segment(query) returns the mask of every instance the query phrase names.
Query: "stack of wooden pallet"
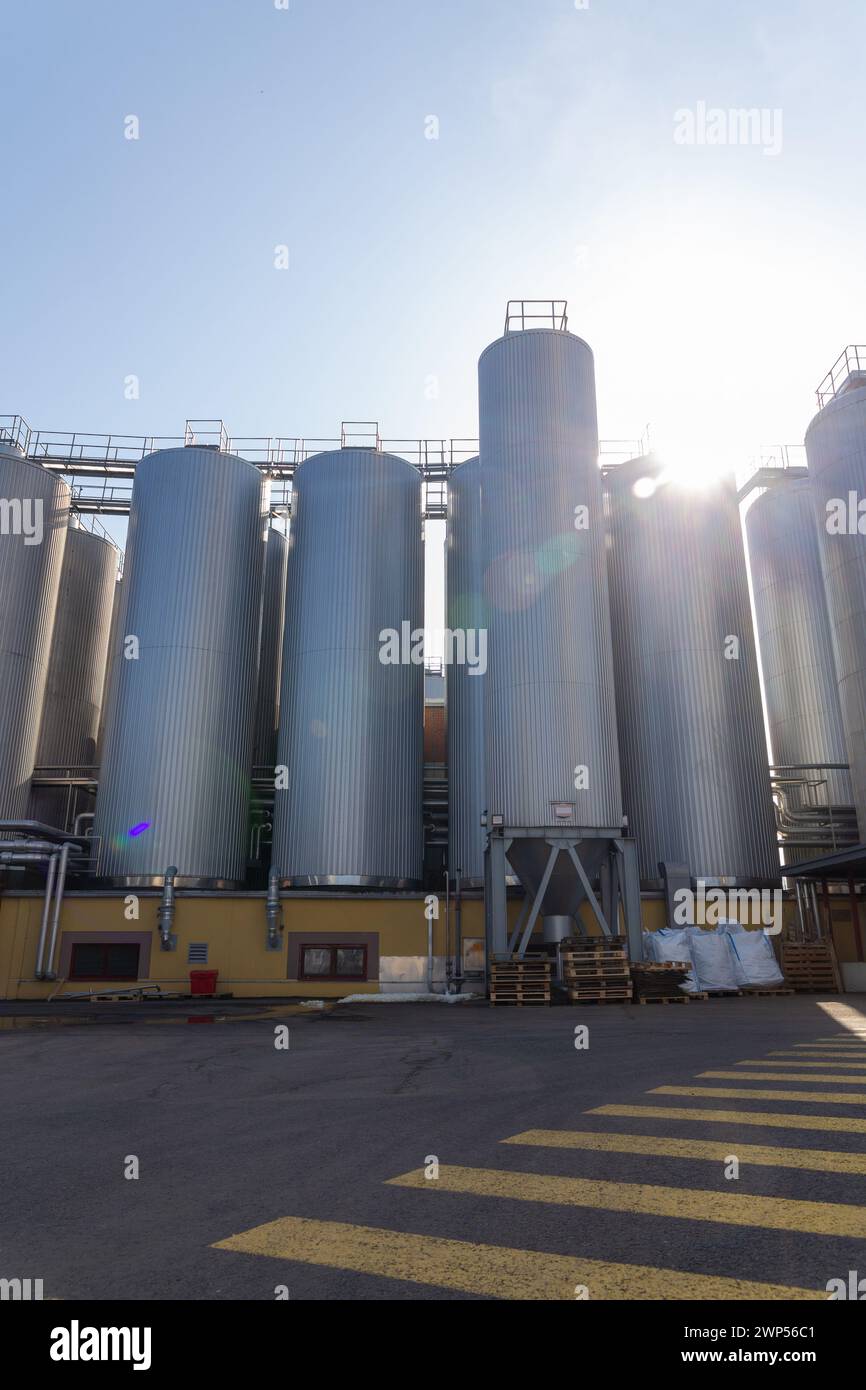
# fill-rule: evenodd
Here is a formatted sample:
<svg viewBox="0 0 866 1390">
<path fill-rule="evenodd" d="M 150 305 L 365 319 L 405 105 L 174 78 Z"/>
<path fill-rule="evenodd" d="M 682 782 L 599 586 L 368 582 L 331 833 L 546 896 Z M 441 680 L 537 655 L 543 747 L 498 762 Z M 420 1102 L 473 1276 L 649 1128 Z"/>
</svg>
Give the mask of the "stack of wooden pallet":
<svg viewBox="0 0 866 1390">
<path fill-rule="evenodd" d="M 690 962 L 640 962 L 632 964 L 631 973 L 635 994 L 635 1002 L 643 1004 L 650 1002 L 668 1003 L 673 1002 L 685 1002 L 695 999 L 705 1000 L 708 996 L 705 992 L 691 993 L 683 991 L 680 987 L 687 979 L 692 968 Z"/>
<path fill-rule="evenodd" d="M 564 982 L 571 1003 L 604 1002 L 627 1002 L 633 997 L 625 936 L 574 938 L 561 943 L 561 955 Z"/>
<path fill-rule="evenodd" d="M 490 1004 L 495 1005 L 509 1005 L 550 1004 L 551 960 L 545 956 L 528 956 L 521 958 L 516 957 L 492 962 L 490 974 Z"/>
<path fill-rule="evenodd" d="M 834 949 L 831 941 L 802 943 L 798 942 L 782 942 L 781 947 L 781 968 L 787 984 L 797 992 L 820 992 L 841 993 L 840 977 Z"/>
</svg>

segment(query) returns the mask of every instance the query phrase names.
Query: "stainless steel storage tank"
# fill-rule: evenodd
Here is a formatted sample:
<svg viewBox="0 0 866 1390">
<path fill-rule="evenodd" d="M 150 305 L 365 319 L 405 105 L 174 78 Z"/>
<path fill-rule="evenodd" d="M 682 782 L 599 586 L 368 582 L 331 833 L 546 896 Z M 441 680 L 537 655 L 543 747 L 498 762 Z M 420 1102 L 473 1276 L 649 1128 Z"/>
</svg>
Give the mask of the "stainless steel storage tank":
<svg viewBox="0 0 866 1390">
<path fill-rule="evenodd" d="M 273 768 L 276 758 L 286 594 L 288 543 L 286 534 L 271 525 L 268 529 L 265 551 L 258 666 L 253 765 Z"/>
<path fill-rule="evenodd" d="M 487 348 L 479 361 L 480 467 L 488 641 L 485 707 L 486 783 L 489 812 L 504 815 L 506 825 L 534 828 L 559 824 L 618 829 L 622 814 L 615 714 L 593 358 L 589 345 L 570 333 L 552 328 L 510 332 Z"/>
<path fill-rule="evenodd" d="M 735 486 L 731 477 L 690 485 L 667 479 L 657 459 L 641 457 L 606 472 L 609 501 L 611 608 L 624 804 L 631 832 L 638 838 L 641 879 L 658 881 L 660 860 L 684 863 L 695 877 L 727 877 L 755 885 L 779 880 L 779 865 L 743 541 Z"/>
<path fill-rule="evenodd" d="M 866 839 L 866 504 L 866 371 L 853 373 L 840 381 L 836 395 L 829 399 L 810 424 L 805 439 L 838 680 L 839 695 L 861 841 Z"/>
<path fill-rule="evenodd" d="M 754 500 L 745 517 L 755 610 L 756 630 L 773 764 L 787 766 L 848 761 L 815 518 L 815 504 L 808 478 L 796 478 L 775 483 Z M 792 810 L 828 803 L 835 807 L 852 805 L 851 779 L 846 772 L 800 774 L 811 779 L 826 778 L 826 787 L 789 786 L 784 795 Z"/>
<path fill-rule="evenodd" d="M 256 657 L 263 557 L 262 477 L 257 469 L 237 456 L 196 446 L 158 451 L 138 464 L 133 490 L 123 584 L 94 829 L 100 840 L 100 873 L 129 886 L 161 882 L 166 867 L 177 866 L 180 886 L 239 886 L 245 879 Z"/>
<path fill-rule="evenodd" d="M 36 759 L 37 768 L 88 768 L 95 765 L 119 552 L 109 539 L 79 527 L 71 518 L 66 541 Z M 33 817 L 56 825 L 64 815 L 68 797 L 63 789 L 36 788 L 32 797 Z M 78 810 L 90 809 L 89 804 L 79 803 Z"/>
<path fill-rule="evenodd" d="M 446 662 L 449 844 L 449 872 L 453 879 L 459 873 L 463 886 L 482 886 L 484 873 L 483 859 L 485 834 L 480 821 L 487 804 L 484 792 L 484 708 L 486 673 L 486 604 L 483 591 L 484 571 L 482 554 L 480 460 L 477 456 L 453 468 L 448 479 L 448 511 L 446 565 L 446 627 L 450 633 L 473 634 L 473 666 L 458 661 Z"/>
<path fill-rule="evenodd" d="M 0 443 L 0 819 L 27 819 L 35 759 L 66 539 L 70 494 L 68 485 L 40 465 L 27 461 L 21 449 L 8 442 Z"/>
<path fill-rule="evenodd" d="M 288 788 L 276 790 L 272 867 L 294 884 L 408 887 L 417 884 L 422 874 L 423 710 L 423 664 L 412 660 L 413 637 L 423 626 L 423 565 L 419 471 L 405 460 L 374 450 L 348 448 L 313 456 L 298 467 L 294 480 L 278 755 L 278 765 L 288 768 Z"/>
</svg>

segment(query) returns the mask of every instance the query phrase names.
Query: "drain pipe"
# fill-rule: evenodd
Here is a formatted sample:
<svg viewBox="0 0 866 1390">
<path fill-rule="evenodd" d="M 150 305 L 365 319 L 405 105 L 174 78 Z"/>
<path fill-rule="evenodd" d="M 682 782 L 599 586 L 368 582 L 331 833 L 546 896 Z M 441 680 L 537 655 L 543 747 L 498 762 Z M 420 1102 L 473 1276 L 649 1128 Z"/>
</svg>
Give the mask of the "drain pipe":
<svg viewBox="0 0 866 1390">
<path fill-rule="evenodd" d="M 48 927 L 49 914 L 59 857 L 59 852 L 54 852 L 49 858 L 40 930 L 36 961 L 35 976 L 38 980 L 44 978 L 44 971 L 43 966 Z"/>
<path fill-rule="evenodd" d="M 173 935 L 172 931 L 175 909 L 175 879 L 178 871 L 176 866 L 171 866 L 166 869 L 164 876 L 164 886 L 158 916 L 161 949 L 165 951 L 172 950 L 176 944 L 176 939 Z"/>
<path fill-rule="evenodd" d="M 63 899 L 69 854 L 72 846 L 70 841 L 65 841 L 60 851 L 59 862 L 57 870 L 51 932 L 45 963 L 46 968 L 44 978 L 51 980 L 56 978 L 53 968 L 59 927 L 60 915 Z"/>
<path fill-rule="evenodd" d="M 453 993 L 453 979 L 454 969 L 453 958 L 451 954 L 451 927 L 450 904 L 450 878 L 448 868 L 444 872 L 445 882 L 445 977 L 445 992 L 449 995 Z"/>
<path fill-rule="evenodd" d="M 461 989 L 463 974 L 462 927 L 462 898 L 461 871 L 458 867 L 455 876 L 455 967 L 457 986 L 457 992 Z"/>
<path fill-rule="evenodd" d="M 272 867 L 269 875 L 266 906 L 267 930 L 267 950 L 277 950 L 281 948 L 282 914 L 280 899 L 280 872 Z"/>
</svg>

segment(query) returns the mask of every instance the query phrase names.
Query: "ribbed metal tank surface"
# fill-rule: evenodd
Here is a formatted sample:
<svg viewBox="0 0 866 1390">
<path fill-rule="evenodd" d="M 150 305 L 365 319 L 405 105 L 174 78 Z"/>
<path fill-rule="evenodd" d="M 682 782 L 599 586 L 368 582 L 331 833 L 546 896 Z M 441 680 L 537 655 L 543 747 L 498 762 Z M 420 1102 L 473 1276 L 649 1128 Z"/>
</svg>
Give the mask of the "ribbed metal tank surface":
<svg viewBox="0 0 866 1390">
<path fill-rule="evenodd" d="M 658 880 L 660 860 L 686 863 L 695 877 L 729 877 L 751 884 L 778 880 L 779 866 L 744 549 L 735 486 L 729 478 L 691 486 L 664 480 L 661 467 L 654 458 L 640 458 L 608 471 L 611 607 L 624 803 L 630 829 L 638 841 L 641 878 Z M 643 479 L 656 486 L 651 496 L 639 496 Z"/>
<path fill-rule="evenodd" d="M 808 478 L 787 480 L 769 488 L 752 503 L 745 516 L 755 609 L 758 652 L 761 665 L 773 764 L 846 763 L 847 755 L 815 517 L 815 504 Z M 851 779 L 846 772 L 826 773 L 827 786 L 812 791 L 792 786 L 787 793 L 790 806 L 822 804 L 828 796 L 832 806 L 852 805 Z"/>
<path fill-rule="evenodd" d="M 167 866 L 175 865 L 180 885 L 242 884 L 246 867 L 256 659 L 263 556 L 262 478 L 257 468 L 235 456 L 198 447 L 165 450 L 149 455 L 136 468 L 103 754 L 93 834 L 100 837 L 100 873 L 131 886 L 160 882 Z M 138 638 L 139 659 L 124 657 L 131 637 Z"/>
<path fill-rule="evenodd" d="M 0 447 L 0 499 L 4 505 L 3 527 L 0 531 L 0 818 L 21 819 L 27 816 L 43 704 L 67 532 L 70 494 L 69 486 L 39 465 L 29 462 L 12 444 Z"/>
<path fill-rule="evenodd" d="M 70 524 L 65 550 L 37 755 L 37 766 L 88 766 L 94 764 L 105 675 L 119 552 L 112 541 Z"/>
<path fill-rule="evenodd" d="M 290 539 L 278 764 L 288 768 L 288 788 L 275 793 L 273 867 L 297 885 L 409 886 L 421 879 L 423 855 L 423 665 L 410 662 L 391 665 L 380 661 L 381 633 L 419 630 L 423 623 L 423 563 L 419 472 L 404 460 L 371 450 L 349 448 L 313 456 L 295 471 Z"/>
<path fill-rule="evenodd" d="M 866 839 L 866 515 L 859 519 L 856 508 L 866 500 L 866 385 L 843 390 L 818 413 L 808 428 L 805 439 L 821 553 L 832 639 L 836 662 L 840 702 L 861 840 Z M 828 514 L 828 504 L 834 504 L 834 512 L 844 507 L 850 518 L 843 534 Z"/>
<path fill-rule="evenodd" d="M 488 673 L 485 679 L 485 774 L 490 813 L 503 814 L 508 825 L 536 828 L 557 824 L 619 828 L 622 814 L 615 713 L 593 358 L 590 348 L 577 336 L 552 329 L 508 333 L 483 352 L 479 364 L 480 455 L 485 594 L 488 602 Z M 573 816 L 560 822 L 553 809 L 553 802 L 574 805 Z"/>
<path fill-rule="evenodd" d="M 112 541 L 76 526 L 71 519 L 66 542 L 36 758 L 37 768 L 82 768 L 95 766 L 119 553 Z M 31 803 L 31 818 L 53 825 L 65 824 L 67 807 L 71 804 L 66 788 L 35 787 Z M 75 804 L 79 810 L 93 810 L 93 798 L 79 791 Z"/>
<path fill-rule="evenodd" d="M 486 805 L 484 790 L 484 706 L 486 675 L 477 664 L 478 674 L 469 674 L 472 669 L 465 663 L 446 664 L 448 773 L 449 871 L 453 879 L 459 872 L 463 885 L 482 885 L 485 832 L 480 824 Z M 486 604 L 483 592 L 480 473 L 480 460 L 477 456 L 457 466 L 449 475 L 446 563 L 446 627 L 451 631 L 486 631 Z M 484 648 L 474 647 L 476 657 Z"/>
<path fill-rule="evenodd" d="M 265 547 L 264 573 L 258 667 L 253 765 L 273 768 L 276 759 L 285 611 L 288 544 L 286 535 L 274 527 L 269 527 Z"/>
</svg>

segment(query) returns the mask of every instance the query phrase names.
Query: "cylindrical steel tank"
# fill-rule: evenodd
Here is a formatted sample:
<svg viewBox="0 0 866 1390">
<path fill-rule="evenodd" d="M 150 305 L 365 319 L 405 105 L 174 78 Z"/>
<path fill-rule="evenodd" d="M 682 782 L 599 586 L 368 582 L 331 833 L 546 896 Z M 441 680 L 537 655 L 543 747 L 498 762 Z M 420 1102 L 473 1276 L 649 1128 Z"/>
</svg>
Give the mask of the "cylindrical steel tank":
<svg viewBox="0 0 866 1390">
<path fill-rule="evenodd" d="M 809 426 L 805 440 L 822 561 L 833 648 L 835 654 L 839 696 L 861 841 L 866 837 L 866 504 L 866 382 L 843 389 L 821 409 Z"/>
<path fill-rule="evenodd" d="M 619 829 L 622 813 L 614 697 L 593 356 L 589 346 L 575 335 L 552 328 L 508 333 L 485 350 L 479 362 L 481 493 L 488 637 L 488 673 L 485 679 L 486 808 L 514 827 L 577 826 Z"/>
<path fill-rule="evenodd" d="M 611 611 L 624 804 L 631 834 L 637 836 L 641 879 L 658 881 L 660 861 L 684 863 L 695 877 L 724 877 L 755 885 L 776 882 L 780 873 L 743 541 L 735 485 L 730 477 L 693 486 L 667 479 L 656 458 L 640 458 L 608 471 Z"/>
<path fill-rule="evenodd" d="M 285 610 L 288 542 L 284 532 L 270 526 L 266 538 L 259 649 L 253 765 L 273 768 L 276 758 Z"/>
<path fill-rule="evenodd" d="M 486 646 L 486 603 L 483 590 L 484 567 L 482 554 L 480 460 L 477 456 L 455 467 L 448 477 L 448 514 L 446 564 L 446 625 L 449 632 L 480 634 L 473 639 L 475 657 L 485 656 L 472 666 L 464 662 L 446 662 L 449 844 L 449 872 L 453 879 L 459 874 L 463 886 L 482 886 L 484 873 L 483 861 L 485 834 L 480 821 L 486 806 L 484 790 L 484 717 Z"/>
<path fill-rule="evenodd" d="M 809 479 L 797 478 L 777 483 L 758 496 L 747 511 L 745 521 L 754 599 L 758 650 L 762 673 L 773 764 L 792 767 L 813 763 L 846 763 L 847 754 L 815 517 L 815 505 Z M 852 803 L 851 779 L 845 772 L 795 774 L 784 795 L 793 809 L 824 804 L 849 807 Z M 826 779 L 826 787 L 796 786 L 796 776 Z"/>
<path fill-rule="evenodd" d="M 419 472 L 405 460 L 373 450 L 347 448 L 314 456 L 300 465 L 294 477 L 272 863 L 282 877 L 299 886 L 332 885 L 410 887 L 421 879 L 423 856 L 423 656 L 416 640 L 423 624 L 423 563 Z M 279 770 L 288 768 L 288 787 L 280 789 Z"/>
<path fill-rule="evenodd" d="M 95 763 L 119 551 L 111 541 L 70 523 L 64 555 L 36 759 L 36 767 L 57 769 L 93 767 Z M 61 788 L 36 788 L 32 800 L 32 814 L 35 819 L 58 825 L 67 805 L 67 793 Z M 79 809 L 91 809 L 90 804 L 79 803 Z"/>
<path fill-rule="evenodd" d="M 177 866 L 179 886 L 240 886 L 245 877 L 257 644 L 263 557 L 262 477 L 256 468 L 239 457 L 200 447 L 161 450 L 145 458 L 136 469 L 100 779 L 93 833 L 100 838 L 100 873 L 131 887 L 161 882 L 166 867 Z"/>
<path fill-rule="evenodd" d="M 22 451 L 11 443 L 0 445 L 0 819 L 27 819 L 31 790 L 30 784 L 35 761 L 66 540 L 70 493 L 68 485 L 38 464 L 27 461 Z"/>
</svg>

